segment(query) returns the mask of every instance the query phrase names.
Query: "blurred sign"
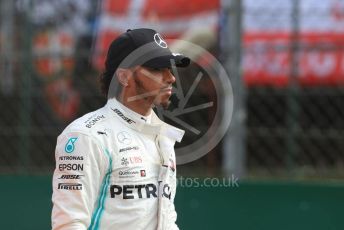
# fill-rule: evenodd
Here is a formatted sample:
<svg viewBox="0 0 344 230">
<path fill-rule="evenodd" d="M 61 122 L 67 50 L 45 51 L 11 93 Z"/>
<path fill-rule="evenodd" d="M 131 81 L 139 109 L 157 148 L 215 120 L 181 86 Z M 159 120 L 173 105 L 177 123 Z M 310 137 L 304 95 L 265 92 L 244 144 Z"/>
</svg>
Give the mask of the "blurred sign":
<svg viewBox="0 0 344 230">
<path fill-rule="evenodd" d="M 317 85 L 322 84 L 331 85 L 344 83 L 344 1 L 334 0 L 325 1 L 319 0 L 305 0 L 299 1 L 299 24 L 293 25 L 292 14 L 292 1 L 280 0 L 275 1 L 270 4 L 263 0 L 246 0 L 244 5 L 245 11 L 244 20 L 244 45 L 245 49 L 243 57 L 243 72 L 247 85 L 265 84 L 281 86 L 288 84 L 288 80 L 291 73 L 291 54 L 297 59 L 297 75 L 301 84 L 306 85 Z M 298 36 L 298 51 L 293 54 L 291 50 L 292 48 L 292 32 L 294 26 L 299 27 Z"/>
</svg>

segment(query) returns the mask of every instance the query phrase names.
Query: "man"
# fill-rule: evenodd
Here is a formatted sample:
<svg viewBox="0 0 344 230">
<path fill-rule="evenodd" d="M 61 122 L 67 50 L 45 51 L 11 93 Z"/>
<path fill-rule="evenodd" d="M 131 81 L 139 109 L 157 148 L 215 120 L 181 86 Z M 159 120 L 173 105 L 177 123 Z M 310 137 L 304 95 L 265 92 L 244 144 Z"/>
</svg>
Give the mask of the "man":
<svg viewBox="0 0 344 230">
<path fill-rule="evenodd" d="M 56 167 L 53 178 L 53 192 L 52 229 L 100 229 L 143 230 L 157 229 L 161 230 L 170 229 L 177 229 L 174 202 L 176 186 L 176 172 L 174 147 L 175 141 L 181 141 L 184 131 L 176 128 L 161 121 L 151 109 L 155 106 L 168 106 L 175 78 L 170 71 L 172 64 L 182 68 L 189 65 L 190 59 L 179 54 L 173 54 L 159 33 L 150 29 L 136 29 L 127 31 L 112 42 L 109 48 L 105 65 L 105 71 L 101 78 L 101 86 L 103 93 L 108 94 L 108 101 L 105 106 L 78 119 L 69 125 L 58 138 L 56 149 Z"/>
</svg>

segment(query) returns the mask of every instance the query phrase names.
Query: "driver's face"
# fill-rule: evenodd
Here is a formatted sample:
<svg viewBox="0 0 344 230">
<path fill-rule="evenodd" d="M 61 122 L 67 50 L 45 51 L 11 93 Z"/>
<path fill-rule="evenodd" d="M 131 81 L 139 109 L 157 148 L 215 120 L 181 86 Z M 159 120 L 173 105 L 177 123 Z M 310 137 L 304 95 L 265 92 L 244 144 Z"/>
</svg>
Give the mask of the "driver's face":
<svg viewBox="0 0 344 230">
<path fill-rule="evenodd" d="M 158 106 L 159 104 L 165 108 L 167 108 L 169 104 L 169 99 L 172 94 L 172 85 L 175 81 L 175 78 L 171 72 L 169 68 L 154 69 L 140 66 L 134 69 L 134 79 L 136 89 L 137 97 L 138 99 L 142 99 L 149 100 L 153 104 Z"/>
</svg>

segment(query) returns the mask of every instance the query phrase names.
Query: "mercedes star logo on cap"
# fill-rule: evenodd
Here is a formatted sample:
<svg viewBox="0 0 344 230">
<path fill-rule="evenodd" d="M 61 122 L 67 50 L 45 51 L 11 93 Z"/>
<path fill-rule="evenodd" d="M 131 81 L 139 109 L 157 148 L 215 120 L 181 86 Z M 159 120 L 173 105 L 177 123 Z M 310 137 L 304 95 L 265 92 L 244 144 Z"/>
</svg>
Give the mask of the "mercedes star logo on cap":
<svg viewBox="0 0 344 230">
<path fill-rule="evenodd" d="M 154 40 L 159 46 L 163 48 L 167 48 L 167 44 L 163 39 L 159 33 L 156 33 L 154 36 Z"/>
</svg>

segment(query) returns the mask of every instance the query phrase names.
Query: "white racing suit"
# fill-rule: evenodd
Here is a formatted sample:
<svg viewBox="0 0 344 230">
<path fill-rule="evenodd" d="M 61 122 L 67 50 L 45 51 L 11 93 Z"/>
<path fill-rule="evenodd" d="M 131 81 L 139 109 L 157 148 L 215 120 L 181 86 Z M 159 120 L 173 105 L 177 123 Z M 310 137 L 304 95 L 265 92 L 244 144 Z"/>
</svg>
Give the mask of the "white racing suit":
<svg viewBox="0 0 344 230">
<path fill-rule="evenodd" d="M 174 147 L 175 141 L 180 141 L 185 132 L 163 122 L 152 112 L 151 123 L 149 124 L 128 112 L 128 108 L 119 103 L 116 99 L 110 99 L 104 107 L 88 114 L 76 120 L 67 127 L 57 139 L 56 153 L 56 167 L 53 178 L 53 192 L 52 229 L 80 230 L 89 229 L 113 230 L 117 229 L 126 230 L 161 230 L 178 229 L 176 222 L 176 214 L 174 206 L 174 200 L 176 189 L 176 172 Z"/>
</svg>

